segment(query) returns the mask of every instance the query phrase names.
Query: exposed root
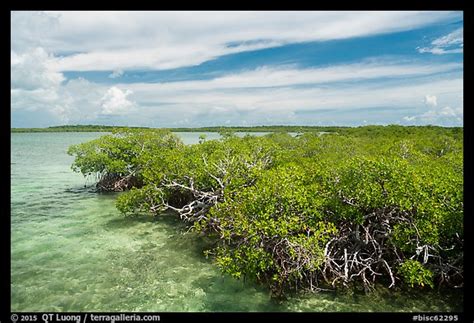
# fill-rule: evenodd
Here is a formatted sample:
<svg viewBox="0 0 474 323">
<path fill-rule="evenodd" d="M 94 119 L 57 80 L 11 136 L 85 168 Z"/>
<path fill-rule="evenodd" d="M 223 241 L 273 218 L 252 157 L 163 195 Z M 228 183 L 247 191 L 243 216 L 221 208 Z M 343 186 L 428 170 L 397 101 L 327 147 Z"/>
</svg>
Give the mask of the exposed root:
<svg viewBox="0 0 474 323">
<path fill-rule="evenodd" d="M 142 187 L 142 182 L 132 173 L 125 176 L 119 174 L 111 173 L 113 174 L 107 173 L 106 174 L 100 175 L 100 179 L 98 181 L 96 185 L 96 189 L 101 192 L 118 192 L 127 190 L 133 187 Z"/>
</svg>

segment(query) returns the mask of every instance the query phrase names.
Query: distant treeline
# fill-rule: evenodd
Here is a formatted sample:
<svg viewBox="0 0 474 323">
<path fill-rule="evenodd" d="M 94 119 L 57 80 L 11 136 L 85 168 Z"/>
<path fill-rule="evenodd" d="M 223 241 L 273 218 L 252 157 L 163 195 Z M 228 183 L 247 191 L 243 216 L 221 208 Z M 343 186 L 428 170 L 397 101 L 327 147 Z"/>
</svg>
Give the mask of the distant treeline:
<svg viewBox="0 0 474 323">
<path fill-rule="evenodd" d="M 275 126 L 263 126 L 241 127 L 236 126 L 224 127 L 210 127 L 188 128 L 156 128 L 168 130 L 174 132 L 266 132 L 294 132 L 298 133 L 313 132 L 329 132 L 341 134 L 362 135 L 370 134 L 375 135 L 382 131 L 392 131 L 401 135 L 415 132 L 420 129 L 436 131 L 442 129 L 443 132 L 452 133 L 453 135 L 462 134 L 463 127 L 454 127 L 426 126 L 408 126 L 394 125 L 382 126 L 372 125 L 355 127 L 337 126 L 299 126 L 277 125 Z M 61 126 L 55 126 L 44 128 L 11 128 L 11 132 L 104 132 L 112 132 L 113 130 L 128 129 L 155 129 L 153 128 L 143 127 L 110 126 L 102 125 L 65 125 Z"/>
<path fill-rule="evenodd" d="M 336 132 L 342 129 L 350 127 L 321 126 L 300 126 L 278 125 L 275 126 L 249 126 L 251 127 L 233 126 L 206 127 L 194 128 L 168 128 L 166 129 L 175 132 L 219 132 L 223 131 L 240 132 L 322 132 L 320 131 L 329 132 Z"/>
<path fill-rule="evenodd" d="M 65 125 L 61 126 L 53 126 L 45 128 L 11 128 L 11 132 L 16 132 L 14 133 L 23 132 L 110 132 L 115 129 L 125 129 L 129 128 L 140 129 L 148 129 L 148 127 L 133 127 L 117 126 L 95 125 Z"/>
</svg>

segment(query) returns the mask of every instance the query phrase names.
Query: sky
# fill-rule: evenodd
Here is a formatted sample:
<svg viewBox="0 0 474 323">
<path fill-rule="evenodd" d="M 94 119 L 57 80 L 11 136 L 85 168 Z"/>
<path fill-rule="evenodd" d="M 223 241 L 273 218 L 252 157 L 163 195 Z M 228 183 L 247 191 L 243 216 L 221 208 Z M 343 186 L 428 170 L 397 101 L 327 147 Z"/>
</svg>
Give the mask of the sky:
<svg viewBox="0 0 474 323">
<path fill-rule="evenodd" d="M 459 11 L 242 11 L 178 11 L 57 11 L 45 12 L 11 11 L 11 127 L 43 127 L 71 124 L 91 124 L 160 127 L 287 125 L 358 126 L 370 124 L 381 124 L 463 126 L 463 12 Z"/>
</svg>

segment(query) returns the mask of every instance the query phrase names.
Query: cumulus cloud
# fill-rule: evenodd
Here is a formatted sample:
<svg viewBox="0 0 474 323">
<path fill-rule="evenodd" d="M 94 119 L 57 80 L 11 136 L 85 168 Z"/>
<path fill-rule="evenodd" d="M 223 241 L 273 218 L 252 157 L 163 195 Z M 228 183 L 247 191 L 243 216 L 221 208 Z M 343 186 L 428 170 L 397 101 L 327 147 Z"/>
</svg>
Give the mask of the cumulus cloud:
<svg viewBox="0 0 474 323">
<path fill-rule="evenodd" d="M 424 103 L 429 106 L 437 106 L 437 97 L 435 95 L 431 95 L 427 94 L 424 99 Z"/>
<path fill-rule="evenodd" d="M 127 99 L 127 95 L 128 96 L 134 92 L 127 90 L 123 91 L 117 87 L 113 86 L 113 87 L 109 88 L 102 98 L 101 101 L 101 109 L 102 107 L 101 113 L 105 115 L 119 115 L 128 113 L 135 107 L 135 103 Z"/>
<path fill-rule="evenodd" d="M 418 47 L 418 52 L 423 53 L 431 53 L 437 55 L 447 54 L 454 53 L 463 53 L 463 28 L 460 28 L 446 35 L 436 39 L 431 42 L 431 46 L 427 47 Z"/>
<path fill-rule="evenodd" d="M 17 88 L 11 90 L 11 107 L 13 116 L 12 121 L 16 122 L 15 115 L 25 115 L 25 113 L 33 113 L 38 116 L 48 116 L 50 125 L 56 124 L 90 122 L 96 119 L 100 110 L 100 101 L 106 89 L 101 86 L 80 78 L 78 79 L 70 80 L 59 86 L 47 88 L 39 88 L 32 90 Z"/>
<path fill-rule="evenodd" d="M 63 74 L 49 69 L 47 63 L 52 59 L 52 55 L 48 54 L 44 49 L 40 47 L 32 48 L 20 54 L 13 52 L 11 54 L 11 107 L 13 111 L 23 111 L 43 113 L 49 114 L 52 119 L 65 123 L 69 122 L 68 112 L 69 108 L 64 97 L 61 92 L 63 92 L 61 85 L 65 80 Z"/>
<path fill-rule="evenodd" d="M 50 88 L 59 86 L 65 79 L 63 74 L 52 70 L 48 68 L 48 63 L 54 57 L 49 54 L 41 47 L 37 47 L 21 54 L 14 52 L 11 53 L 11 88 L 19 88 L 28 90 L 32 90 L 40 88 Z"/>
</svg>

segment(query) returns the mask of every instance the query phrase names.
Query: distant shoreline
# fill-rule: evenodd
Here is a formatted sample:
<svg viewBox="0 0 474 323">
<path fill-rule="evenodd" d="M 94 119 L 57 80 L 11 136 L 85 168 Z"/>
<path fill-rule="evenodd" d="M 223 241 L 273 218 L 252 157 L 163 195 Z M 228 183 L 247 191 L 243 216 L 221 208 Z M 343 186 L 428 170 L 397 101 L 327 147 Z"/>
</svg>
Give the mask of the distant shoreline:
<svg viewBox="0 0 474 323">
<path fill-rule="evenodd" d="M 444 128 L 461 129 L 464 127 L 447 127 L 430 125 L 422 126 L 386 125 L 388 126 L 376 125 L 370 125 L 354 127 L 344 126 L 291 126 L 287 125 L 269 126 L 253 126 L 249 127 L 229 126 L 204 127 L 186 128 L 160 128 L 138 127 L 114 126 L 77 125 L 73 126 L 58 126 L 43 128 L 11 128 L 11 133 L 27 133 L 50 132 L 110 132 L 115 129 L 147 129 L 151 130 L 156 129 L 162 129 L 174 132 L 219 132 L 223 131 L 244 132 L 336 132 L 343 129 L 360 128 L 385 128 L 389 127 L 398 128 Z"/>
</svg>

